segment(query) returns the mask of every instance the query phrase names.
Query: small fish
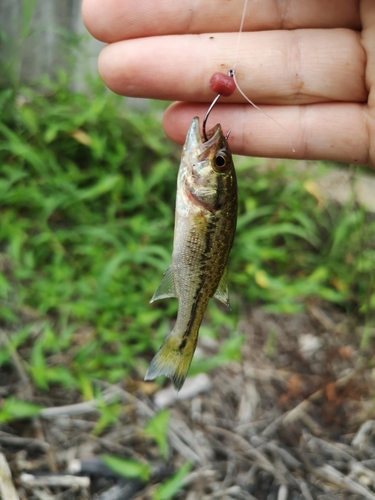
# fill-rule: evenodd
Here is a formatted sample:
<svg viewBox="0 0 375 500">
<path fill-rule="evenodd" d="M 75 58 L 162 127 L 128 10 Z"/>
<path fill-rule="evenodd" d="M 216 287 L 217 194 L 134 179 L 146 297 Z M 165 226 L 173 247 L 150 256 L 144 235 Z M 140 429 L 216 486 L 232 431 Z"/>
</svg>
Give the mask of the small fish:
<svg viewBox="0 0 375 500">
<path fill-rule="evenodd" d="M 174 329 L 168 336 L 152 360 L 145 376 L 145 380 L 152 380 L 161 375 L 171 378 L 176 390 L 180 390 L 184 384 L 196 347 L 199 329 L 209 300 L 213 296 L 230 308 L 227 285 L 227 261 L 234 238 L 237 218 L 237 180 L 231 154 L 220 124 L 206 133 L 204 121 L 202 138 L 199 127 L 199 119 L 195 116 L 187 134 L 178 175 L 174 239 L 172 261 L 151 301 L 171 297 L 177 297 L 179 301 L 178 315 Z"/>
</svg>

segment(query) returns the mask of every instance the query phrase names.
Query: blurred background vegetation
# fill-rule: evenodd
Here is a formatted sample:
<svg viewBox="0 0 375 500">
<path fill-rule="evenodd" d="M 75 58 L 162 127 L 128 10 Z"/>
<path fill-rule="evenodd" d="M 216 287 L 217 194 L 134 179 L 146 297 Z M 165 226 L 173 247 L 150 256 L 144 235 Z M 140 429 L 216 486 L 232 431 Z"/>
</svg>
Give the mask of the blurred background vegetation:
<svg viewBox="0 0 375 500">
<path fill-rule="evenodd" d="M 91 380 L 100 379 L 114 383 L 128 376 L 141 380 L 151 357 L 169 330 L 177 309 L 177 301 L 169 300 L 150 305 L 149 301 L 170 261 L 172 245 L 175 193 L 180 150 L 164 137 L 159 120 L 165 104 L 151 102 L 145 111 L 138 111 L 125 100 L 108 92 L 96 76 L 82 76 L 86 69 L 77 70 L 77 60 L 85 51 L 78 35 L 64 27 L 54 27 L 59 39 L 59 63 L 48 69 L 48 76 L 23 73 L 25 54 L 33 44 L 33 15 L 40 4 L 26 1 L 18 3 L 23 9 L 22 22 L 15 36 L 3 27 L 2 33 L 0 108 L 0 316 L 3 335 L 0 353 L 0 365 L 5 374 L 14 352 L 19 352 L 26 371 L 38 389 L 46 390 L 55 384 L 77 390 L 87 399 L 95 397 Z M 375 226 L 373 216 L 357 203 L 354 195 L 342 206 L 320 196 L 318 179 L 335 165 L 236 157 L 240 202 L 237 234 L 230 258 L 229 286 L 233 311 L 229 315 L 214 303 L 210 304 L 202 330 L 202 335 L 221 339 L 221 352 L 207 362 L 195 361 L 192 373 L 238 358 L 242 340 L 236 329 L 239 318 L 247 308 L 258 305 L 276 313 L 294 314 L 315 301 L 327 301 L 367 323 L 361 346 L 367 349 L 373 341 Z M 71 76 L 80 73 L 80 85 Z"/>
</svg>

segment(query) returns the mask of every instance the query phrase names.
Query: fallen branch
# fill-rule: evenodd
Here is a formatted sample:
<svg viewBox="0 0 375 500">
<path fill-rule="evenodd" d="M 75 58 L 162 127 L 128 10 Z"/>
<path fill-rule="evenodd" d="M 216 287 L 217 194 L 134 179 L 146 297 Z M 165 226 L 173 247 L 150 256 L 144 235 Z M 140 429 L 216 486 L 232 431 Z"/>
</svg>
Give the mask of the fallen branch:
<svg viewBox="0 0 375 500">
<path fill-rule="evenodd" d="M 17 436 L 7 433 L 3 431 L 0 431 L 0 443 L 16 447 L 25 448 L 34 448 L 44 451 L 48 450 L 50 446 L 47 442 L 40 439 L 28 438 Z"/>
<path fill-rule="evenodd" d="M 39 416 L 46 418 L 54 418 L 59 417 L 65 415 L 74 415 L 78 414 L 87 413 L 96 410 L 96 407 L 104 402 L 107 403 L 111 402 L 112 400 L 118 393 L 117 391 L 109 390 L 103 393 L 101 400 L 93 400 L 85 402 L 69 405 L 58 406 L 56 407 L 44 408 L 39 412 Z"/>
<path fill-rule="evenodd" d="M 178 393 L 172 386 L 157 392 L 154 397 L 154 403 L 159 408 L 165 408 L 171 406 L 176 402 L 191 399 L 199 394 L 206 392 L 211 388 L 212 384 L 210 379 L 206 374 L 202 373 L 187 379 L 182 389 Z"/>
<path fill-rule="evenodd" d="M 32 474 L 26 473 L 22 473 L 20 476 L 20 480 L 23 485 L 31 488 L 38 487 L 58 487 L 69 488 L 74 487 L 85 488 L 89 488 L 90 484 L 90 478 L 70 475 L 57 475 L 53 474 L 45 475 L 40 475 L 36 476 Z"/>
<path fill-rule="evenodd" d="M 361 495 L 368 500 L 375 500 L 375 494 L 371 492 L 368 488 L 356 482 L 343 474 L 336 469 L 329 465 L 325 465 L 322 467 L 316 468 L 312 470 L 313 474 L 320 478 L 335 484 L 341 488 L 341 490 L 348 490 L 356 494 Z"/>
<path fill-rule="evenodd" d="M 375 420 L 369 420 L 364 423 L 361 426 L 357 432 L 352 440 L 352 446 L 358 448 L 362 447 L 365 441 L 371 433 L 375 432 Z"/>
<path fill-rule="evenodd" d="M 7 461 L 4 454 L 0 453 L 0 496 L 1 500 L 20 500 L 17 492 L 13 484 L 12 479 L 11 472 Z"/>
</svg>

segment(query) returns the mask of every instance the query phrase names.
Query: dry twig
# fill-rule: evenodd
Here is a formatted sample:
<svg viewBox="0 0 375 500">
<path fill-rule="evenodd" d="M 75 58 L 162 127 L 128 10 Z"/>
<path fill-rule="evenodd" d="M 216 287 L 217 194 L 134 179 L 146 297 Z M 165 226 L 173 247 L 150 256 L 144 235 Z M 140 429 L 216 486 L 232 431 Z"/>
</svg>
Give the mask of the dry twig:
<svg viewBox="0 0 375 500">
<path fill-rule="evenodd" d="M 11 472 L 7 461 L 4 454 L 0 453 L 0 496 L 1 500 L 20 500 L 16 490 L 13 484 L 12 479 Z"/>
</svg>

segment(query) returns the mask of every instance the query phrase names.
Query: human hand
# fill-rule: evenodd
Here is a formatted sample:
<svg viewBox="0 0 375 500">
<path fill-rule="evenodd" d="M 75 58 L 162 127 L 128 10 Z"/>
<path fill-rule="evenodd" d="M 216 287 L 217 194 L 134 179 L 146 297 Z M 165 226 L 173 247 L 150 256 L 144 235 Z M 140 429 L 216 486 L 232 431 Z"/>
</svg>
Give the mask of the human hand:
<svg viewBox="0 0 375 500">
<path fill-rule="evenodd" d="M 99 57 L 99 71 L 106 85 L 115 92 L 125 96 L 182 101 L 172 104 L 164 114 L 163 125 L 166 134 L 174 141 L 182 144 L 193 116 L 203 116 L 215 95 L 209 88 L 209 81 L 214 71 L 226 72 L 235 66 L 238 83 L 247 96 L 283 127 L 245 102 L 237 90 L 230 98 L 221 98 L 210 116 L 210 125 L 220 122 L 224 130 L 231 128 L 230 143 L 232 152 L 243 155 L 328 160 L 375 166 L 375 2 L 371 0 L 291 0 L 277 4 L 274 0 L 248 1 L 244 28 L 237 51 L 238 33 L 244 1 L 200 0 L 193 2 L 186 0 L 83 0 L 83 17 L 88 30 L 98 39 L 108 43 Z"/>
</svg>

